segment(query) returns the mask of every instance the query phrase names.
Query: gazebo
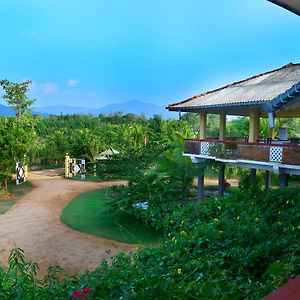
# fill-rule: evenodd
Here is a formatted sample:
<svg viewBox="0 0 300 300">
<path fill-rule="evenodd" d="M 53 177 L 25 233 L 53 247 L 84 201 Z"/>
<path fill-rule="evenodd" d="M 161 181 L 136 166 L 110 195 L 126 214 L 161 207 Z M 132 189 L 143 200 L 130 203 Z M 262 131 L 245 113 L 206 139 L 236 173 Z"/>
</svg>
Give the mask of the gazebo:
<svg viewBox="0 0 300 300">
<path fill-rule="evenodd" d="M 189 156 L 194 163 L 202 163 L 208 160 L 213 160 L 220 163 L 219 176 L 219 196 L 223 196 L 224 190 L 224 172 L 227 164 L 251 169 L 251 177 L 253 184 L 256 180 L 256 170 L 266 170 L 266 189 L 270 187 L 270 172 L 279 174 L 281 188 L 287 186 L 289 174 L 300 175 L 300 149 L 299 140 L 295 138 L 288 138 L 283 128 L 278 140 L 274 138 L 273 131 L 277 118 L 300 118 L 300 65 L 291 63 L 278 69 L 266 72 L 228 85 L 220 88 L 197 95 L 184 101 L 168 105 L 167 110 L 172 111 L 198 113 L 200 116 L 199 139 L 185 139 L 184 155 Z M 226 138 L 226 115 L 249 116 L 249 135 L 244 139 Z M 206 136 L 207 114 L 220 114 L 220 126 L 218 139 L 211 139 Z M 262 140 L 259 135 L 260 118 L 269 118 L 270 137 Z M 204 174 L 198 177 L 198 199 L 202 201 L 204 188 Z"/>
<path fill-rule="evenodd" d="M 106 160 L 115 155 L 118 155 L 119 153 L 120 152 L 116 150 L 111 147 L 109 147 L 109 148 L 105 150 L 98 154 L 98 157 L 97 155 L 96 160 Z"/>
</svg>

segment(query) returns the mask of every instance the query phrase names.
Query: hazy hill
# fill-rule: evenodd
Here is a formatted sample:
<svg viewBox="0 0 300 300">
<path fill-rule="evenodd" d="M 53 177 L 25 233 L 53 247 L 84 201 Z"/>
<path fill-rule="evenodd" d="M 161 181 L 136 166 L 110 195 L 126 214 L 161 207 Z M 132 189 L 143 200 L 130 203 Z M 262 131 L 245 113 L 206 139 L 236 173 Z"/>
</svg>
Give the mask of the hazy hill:
<svg viewBox="0 0 300 300">
<path fill-rule="evenodd" d="M 34 114 L 42 115 L 44 116 L 66 114 L 90 114 L 94 116 L 98 116 L 100 114 L 111 114 L 117 112 L 121 112 L 125 114 L 130 113 L 137 114 L 135 115 L 145 114 L 147 118 L 151 118 L 154 115 L 161 115 L 164 119 L 173 118 L 178 119 L 178 113 L 171 113 L 166 110 L 164 106 L 148 103 L 137 101 L 129 101 L 127 102 L 112 104 L 102 107 L 98 108 L 78 107 L 69 106 L 63 105 L 57 105 L 41 107 L 35 107 L 33 113 Z M 15 112 L 10 108 L 4 105 L 0 105 L 0 116 L 14 116 Z"/>
<path fill-rule="evenodd" d="M 0 116 L 4 116 L 8 117 L 15 116 L 15 111 L 9 107 L 4 105 L 0 104 Z M 33 111 L 31 112 L 35 115 L 37 115 L 48 116 L 49 114 L 41 112 Z"/>
<path fill-rule="evenodd" d="M 60 115 L 61 114 L 92 114 L 93 116 L 97 116 L 102 113 L 103 114 L 108 114 L 117 112 L 121 112 L 125 114 L 129 113 L 138 114 L 136 115 L 145 114 L 149 118 L 156 114 L 160 115 L 164 118 L 176 118 L 179 116 L 175 113 L 171 113 L 166 110 L 164 106 L 132 100 L 134 101 L 131 101 L 120 103 L 111 104 L 103 107 L 97 108 L 80 107 L 76 107 L 61 105 L 50 106 L 40 107 L 36 108 L 36 110 L 43 113 Z"/>
<path fill-rule="evenodd" d="M 4 105 L 0 104 L 0 116 L 14 116 L 15 114 L 15 112 L 10 108 Z"/>
</svg>

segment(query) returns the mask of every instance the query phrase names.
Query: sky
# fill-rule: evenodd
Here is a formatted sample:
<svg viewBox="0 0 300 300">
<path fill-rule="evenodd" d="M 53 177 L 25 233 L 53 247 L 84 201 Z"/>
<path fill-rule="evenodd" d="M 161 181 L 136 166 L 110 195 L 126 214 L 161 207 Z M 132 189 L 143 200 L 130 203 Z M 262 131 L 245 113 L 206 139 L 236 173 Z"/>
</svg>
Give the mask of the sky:
<svg viewBox="0 0 300 300">
<path fill-rule="evenodd" d="M 18 82 L 28 79 L 32 80 L 30 96 L 36 98 L 35 106 L 62 105 L 92 107 L 100 107 L 113 103 L 135 100 L 163 105 L 180 101 L 197 94 L 262 72 L 280 67 L 290 62 L 300 62 L 300 17 L 265 0 L 211 0 L 207 1 L 191 0 L 153 0 L 149 1 L 133 0 L 0 0 L 0 78 Z"/>
</svg>

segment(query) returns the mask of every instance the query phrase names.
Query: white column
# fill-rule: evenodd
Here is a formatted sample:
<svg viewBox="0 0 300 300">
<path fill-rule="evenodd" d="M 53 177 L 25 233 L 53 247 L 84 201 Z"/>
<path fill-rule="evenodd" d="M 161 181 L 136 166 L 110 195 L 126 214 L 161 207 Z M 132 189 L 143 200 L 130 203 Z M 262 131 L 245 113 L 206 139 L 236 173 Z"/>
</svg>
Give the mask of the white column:
<svg viewBox="0 0 300 300">
<path fill-rule="evenodd" d="M 202 112 L 199 114 L 200 118 L 200 122 L 199 126 L 200 124 L 199 133 L 199 139 L 204 139 L 206 138 L 206 134 L 207 118 L 207 114 L 206 112 Z"/>
<path fill-rule="evenodd" d="M 225 140 L 226 136 L 226 113 L 223 113 L 223 111 L 220 115 L 220 126 L 219 139 L 221 140 Z"/>
<path fill-rule="evenodd" d="M 249 142 L 255 142 L 259 139 L 259 135 L 260 131 L 259 126 L 260 118 L 259 111 L 255 109 L 254 109 L 250 111 L 249 118 L 250 116 L 249 125 Z"/>
</svg>

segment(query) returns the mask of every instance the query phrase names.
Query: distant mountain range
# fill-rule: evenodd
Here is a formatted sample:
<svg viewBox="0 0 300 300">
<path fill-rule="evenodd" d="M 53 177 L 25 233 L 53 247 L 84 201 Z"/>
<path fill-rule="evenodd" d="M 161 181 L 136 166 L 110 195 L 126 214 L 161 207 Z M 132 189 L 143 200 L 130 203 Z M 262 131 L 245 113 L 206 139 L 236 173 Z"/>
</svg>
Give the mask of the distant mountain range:
<svg viewBox="0 0 300 300">
<path fill-rule="evenodd" d="M 165 106 L 142 102 L 134 100 L 121 103 L 117 103 L 98 108 L 78 107 L 59 105 L 52 106 L 38 107 L 37 106 L 35 110 L 40 113 L 47 114 L 52 114 L 57 115 L 64 114 L 62 115 L 71 114 L 90 114 L 94 116 L 98 116 L 100 114 L 109 114 L 117 112 L 122 112 L 123 114 L 132 113 L 138 115 L 145 114 L 147 118 L 153 117 L 153 115 L 161 115 L 164 119 L 173 118 L 178 118 L 178 115 L 175 113 L 171 113 L 165 109 Z"/>
<path fill-rule="evenodd" d="M 15 116 L 15 111 L 9 107 L 4 105 L 0 104 L 0 116 L 5 116 L 9 117 L 11 116 Z M 33 111 L 31 112 L 35 115 L 41 115 L 46 117 L 50 115 L 49 114 L 42 112 Z"/>
<path fill-rule="evenodd" d="M 117 112 L 122 112 L 123 114 L 132 113 L 137 115 L 144 114 L 147 118 L 151 118 L 154 115 L 161 115 L 165 119 L 173 118 L 176 119 L 178 118 L 178 114 L 167 111 L 164 106 L 160 106 L 155 104 L 141 102 L 139 101 L 130 101 L 126 102 L 113 104 L 98 108 L 78 107 L 60 105 L 40 107 L 34 107 L 33 114 L 37 115 L 41 115 L 46 117 L 50 115 L 83 114 L 90 114 L 94 116 L 98 116 L 100 114 L 111 114 Z M 0 105 L 0 116 L 14 116 L 15 112 L 10 108 L 4 105 Z"/>
<path fill-rule="evenodd" d="M 0 103 L 0 115 L 3 116 L 14 116 L 15 114 L 15 112 L 10 108 L 4 105 L 1 105 Z"/>
</svg>

